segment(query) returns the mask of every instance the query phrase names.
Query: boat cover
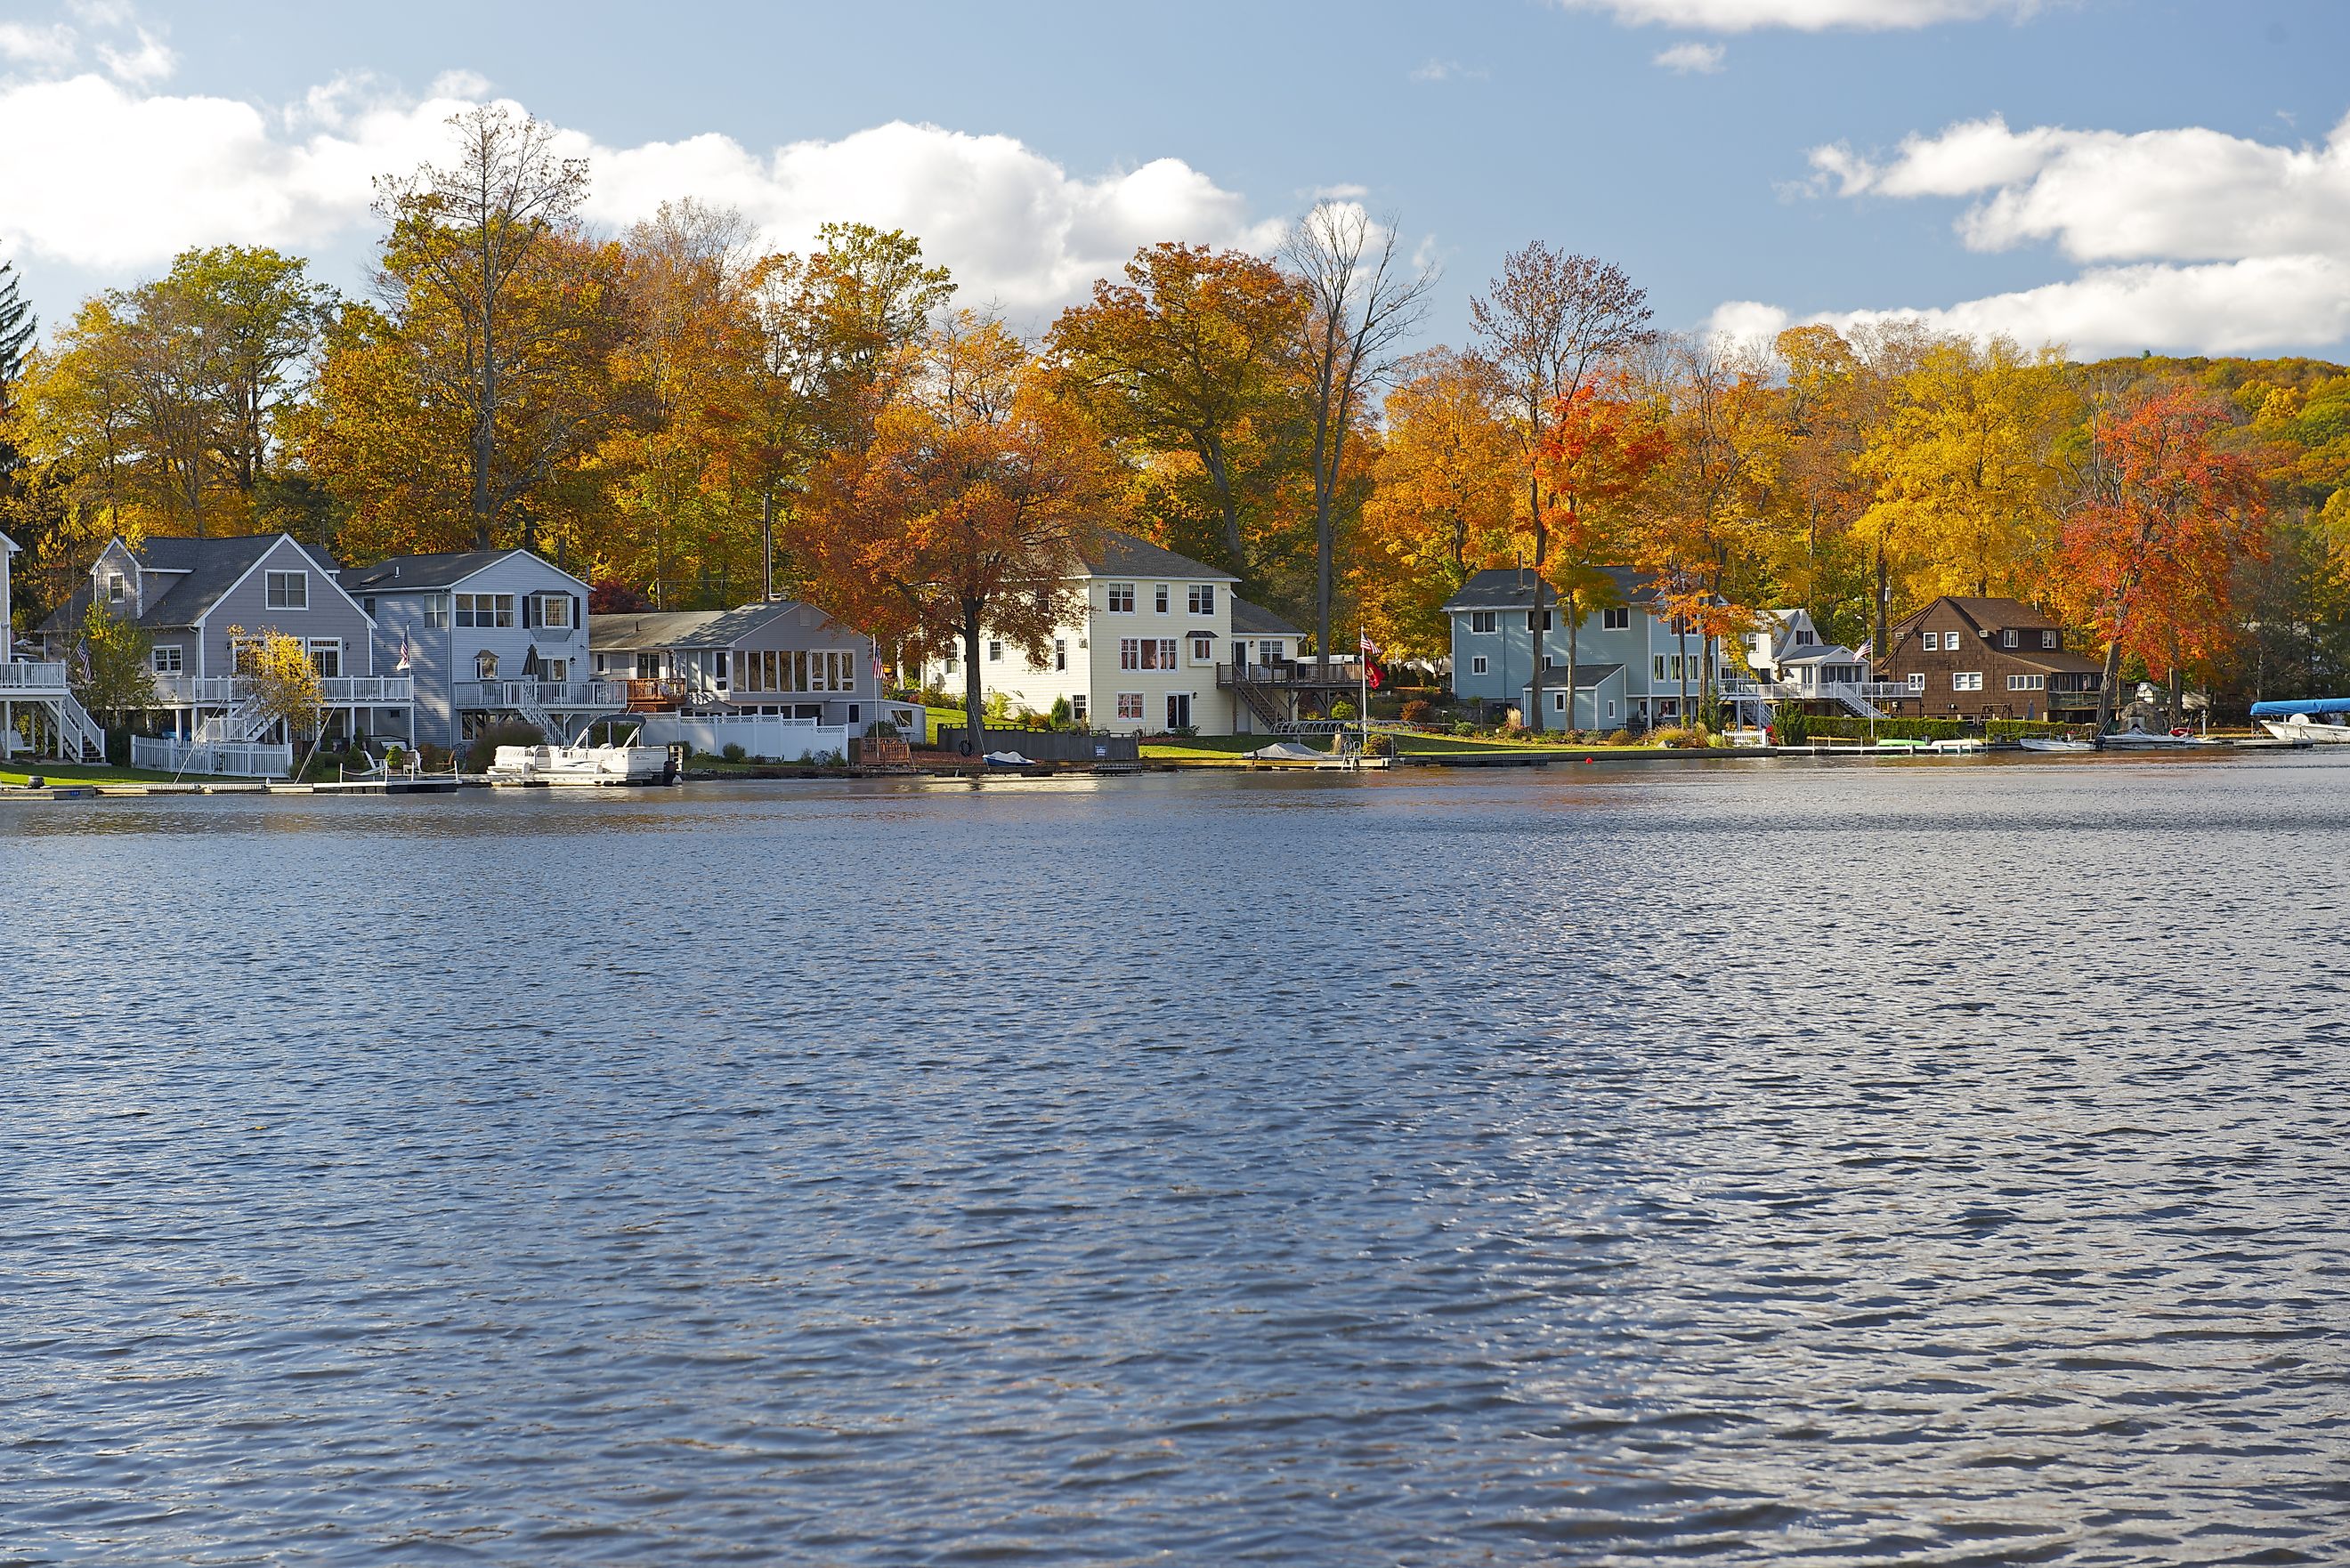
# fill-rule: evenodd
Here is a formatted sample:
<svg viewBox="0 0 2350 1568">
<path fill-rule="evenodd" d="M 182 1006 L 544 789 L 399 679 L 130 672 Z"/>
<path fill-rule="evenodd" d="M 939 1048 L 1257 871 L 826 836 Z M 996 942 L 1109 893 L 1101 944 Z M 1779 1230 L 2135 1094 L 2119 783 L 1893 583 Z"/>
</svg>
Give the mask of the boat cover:
<svg viewBox="0 0 2350 1568">
<path fill-rule="evenodd" d="M 2330 697 L 2306 700 L 2258 701 L 2252 704 L 2249 712 L 2253 719 L 2283 718 L 2297 715 L 2317 716 L 2337 714 L 2350 714 L 2350 697 Z"/>
<path fill-rule="evenodd" d="M 1243 754 L 1243 760 L 1285 761 L 1326 761 L 1329 754 L 1290 742 L 1278 742 Z"/>
</svg>

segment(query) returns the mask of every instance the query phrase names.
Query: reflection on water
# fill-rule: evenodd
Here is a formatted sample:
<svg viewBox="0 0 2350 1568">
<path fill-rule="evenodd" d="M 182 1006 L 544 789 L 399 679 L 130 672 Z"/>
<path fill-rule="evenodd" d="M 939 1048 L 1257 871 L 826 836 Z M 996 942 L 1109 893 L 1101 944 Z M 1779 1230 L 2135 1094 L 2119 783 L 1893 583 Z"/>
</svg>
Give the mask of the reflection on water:
<svg viewBox="0 0 2350 1568">
<path fill-rule="evenodd" d="M 37 1562 L 1586 1563 L 2330 1563 L 2350 1552 L 2350 1251 L 2343 767 L 2278 758 L 1572 773 L 697 788 L 660 794 L 0 805 L 0 895 L 20 917 L 0 1079 L 0 1560 Z"/>
</svg>

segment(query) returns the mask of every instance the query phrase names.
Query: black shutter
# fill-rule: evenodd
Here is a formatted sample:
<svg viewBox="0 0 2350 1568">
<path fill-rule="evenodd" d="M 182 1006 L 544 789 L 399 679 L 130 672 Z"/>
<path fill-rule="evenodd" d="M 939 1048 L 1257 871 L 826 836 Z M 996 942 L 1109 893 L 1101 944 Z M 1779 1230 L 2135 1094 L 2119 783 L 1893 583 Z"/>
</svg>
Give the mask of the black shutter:
<svg viewBox="0 0 2350 1568">
<path fill-rule="evenodd" d="M 574 594 L 570 596 L 572 607 L 572 625 L 575 629 L 585 629 L 584 602 L 580 595 Z"/>
</svg>

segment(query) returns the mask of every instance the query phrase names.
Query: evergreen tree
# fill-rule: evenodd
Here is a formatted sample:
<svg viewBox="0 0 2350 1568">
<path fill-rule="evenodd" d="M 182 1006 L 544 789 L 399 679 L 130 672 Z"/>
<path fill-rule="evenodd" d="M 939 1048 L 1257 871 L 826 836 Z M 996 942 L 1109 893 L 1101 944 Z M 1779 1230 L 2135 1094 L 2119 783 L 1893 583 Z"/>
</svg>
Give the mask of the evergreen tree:
<svg viewBox="0 0 2350 1568">
<path fill-rule="evenodd" d="M 12 406 L 12 389 L 22 369 L 24 353 L 33 337 L 38 323 L 27 302 L 22 299 L 11 262 L 0 262 L 0 479 L 11 473 L 18 466 L 19 457 L 6 432 L 6 417 Z"/>
</svg>

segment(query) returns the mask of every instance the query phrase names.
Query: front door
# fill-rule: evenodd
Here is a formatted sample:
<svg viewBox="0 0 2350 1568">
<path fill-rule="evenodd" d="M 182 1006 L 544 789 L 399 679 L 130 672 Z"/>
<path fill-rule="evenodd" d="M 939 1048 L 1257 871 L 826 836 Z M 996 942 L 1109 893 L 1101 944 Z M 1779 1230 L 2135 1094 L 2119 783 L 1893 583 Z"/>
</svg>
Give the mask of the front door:
<svg viewBox="0 0 2350 1568">
<path fill-rule="evenodd" d="M 1188 729 L 1191 726 L 1191 699 L 1190 693 L 1170 693 L 1167 700 L 1167 728 L 1170 733 Z"/>
</svg>

